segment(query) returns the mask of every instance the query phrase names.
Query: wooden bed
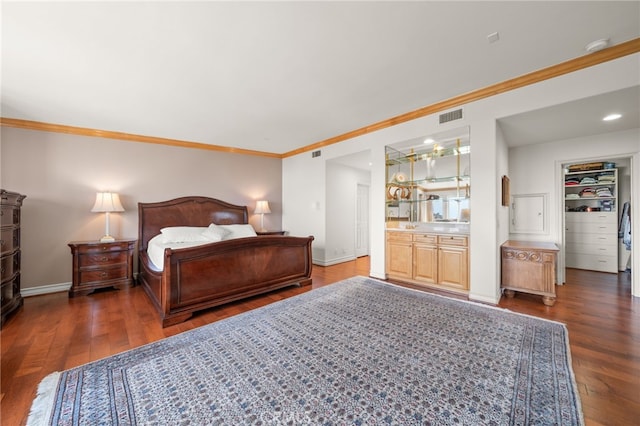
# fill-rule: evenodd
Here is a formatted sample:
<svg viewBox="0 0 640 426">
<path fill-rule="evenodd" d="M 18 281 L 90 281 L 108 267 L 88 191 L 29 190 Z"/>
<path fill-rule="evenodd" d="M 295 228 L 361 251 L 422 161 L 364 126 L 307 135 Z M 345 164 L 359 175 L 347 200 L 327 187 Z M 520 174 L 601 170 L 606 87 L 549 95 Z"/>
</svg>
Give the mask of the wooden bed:
<svg viewBox="0 0 640 426">
<path fill-rule="evenodd" d="M 160 233 L 161 228 L 175 226 L 196 226 L 205 227 L 212 223 L 223 225 L 248 223 L 248 214 L 246 206 L 238 206 L 208 197 L 190 196 L 162 202 L 138 204 L 139 222 L 139 269 L 138 280 L 159 312 L 164 327 L 181 322 L 189 318 L 197 311 L 295 284 L 304 285 L 311 284 L 311 245 L 313 237 L 297 237 L 276 235 L 242 238 L 209 243 L 201 246 L 177 249 L 164 249 L 164 270 L 158 272 L 146 254 L 149 240 Z"/>
</svg>

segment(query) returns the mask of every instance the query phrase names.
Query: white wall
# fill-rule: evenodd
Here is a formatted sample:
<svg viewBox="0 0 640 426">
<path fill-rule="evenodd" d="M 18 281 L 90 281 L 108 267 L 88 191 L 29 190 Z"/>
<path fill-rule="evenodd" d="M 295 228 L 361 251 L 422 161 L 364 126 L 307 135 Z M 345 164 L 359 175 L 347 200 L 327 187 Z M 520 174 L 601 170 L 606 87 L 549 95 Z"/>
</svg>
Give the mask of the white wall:
<svg viewBox="0 0 640 426">
<path fill-rule="evenodd" d="M 562 231 L 564 214 L 562 200 L 564 193 L 564 186 L 561 170 L 563 164 L 576 162 L 609 161 L 620 162 L 620 166 L 630 164 L 629 158 L 640 153 L 640 128 L 625 131 L 579 138 L 511 148 L 509 152 L 509 160 L 512 194 L 520 194 L 543 193 L 548 194 L 549 232 L 545 234 L 520 234 L 510 235 L 511 239 L 546 241 L 553 242 L 562 247 Z M 559 282 L 564 282 L 564 261 L 561 254 L 558 273 Z M 619 189 L 627 200 L 631 189 L 626 184 Z M 627 175 L 626 181 L 630 180 L 630 166 L 623 169 Z M 624 182 L 623 176 L 619 176 L 618 182 Z M 640 167 L 634 172 L 640 175 Z M 638 223 L 636 218 L 632 223 Z M 634 200 L 635 204 L 640 200 Z M 624 162 L 619 159 L 625 158 Z"/>
<path fill-rule="evenodd" d="M 437 115 L 424 117 L 322 148 L 322 156 L 313 160 L 308 152 L 283 160 L 283 202 L 286 212 L 293 205 L 299 204 L 303 205 L 296 214 L 283 216 L 284 227 L 291 229 L 303 229 L 309 217 L 309 207 L 314 197 L 299 191 L 304 187 L 319 197 L 325 190 L 324 171 L 318 162 L 368 149 L 372 151 L 371 191 L 371 267 L 370 276 L 383 278 L 385 274 L 384 221 L 385 185 L 384 146 L 390 144 L 466 125 L 470 125 L 471 143 L 471 165 L 472 181 L 470 255 L 470 298 L 495 303 L 499 296 L 499 248 L 508 226 L 508 220 L 500 204 L 499 180 L 505 169 L 504 147 L 498 136 L 496 122 L 500 118 L 640 84 L 640 54 L 635 54 L 526 87 L 497 95 L 464 106 L 464 119 L 442 125 L 437 124 Z M 324 230 L 317 225 L 316 230 L 324 234 L 315 234 L 325 245 Z M 326 206 L 321 206 L 321 212 L 316 212 L 317 216 L 322 216 Z M 509 170 L 513 170 L 513 165 L 509 164 Z"/>
</svg>

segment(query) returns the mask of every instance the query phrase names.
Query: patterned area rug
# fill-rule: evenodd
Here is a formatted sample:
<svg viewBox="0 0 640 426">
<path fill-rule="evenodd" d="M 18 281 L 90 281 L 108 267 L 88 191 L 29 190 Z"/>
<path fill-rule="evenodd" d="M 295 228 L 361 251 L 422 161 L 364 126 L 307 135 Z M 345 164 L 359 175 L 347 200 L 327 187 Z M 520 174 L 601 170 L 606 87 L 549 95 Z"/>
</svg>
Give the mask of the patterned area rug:
<svg viewBox="0 0 640 426">
<path fill-rule="evenodd" d="M 184 425 L 297 424 L 544 425 L 583 425 L 583 419 L 571 366 L 565 325 L 476 304 L 432 295 L 361 277 L 356 277 L 98 361 L 46 377 L 41 384 L 29 418 L 29 425 Z"/>
</svg>

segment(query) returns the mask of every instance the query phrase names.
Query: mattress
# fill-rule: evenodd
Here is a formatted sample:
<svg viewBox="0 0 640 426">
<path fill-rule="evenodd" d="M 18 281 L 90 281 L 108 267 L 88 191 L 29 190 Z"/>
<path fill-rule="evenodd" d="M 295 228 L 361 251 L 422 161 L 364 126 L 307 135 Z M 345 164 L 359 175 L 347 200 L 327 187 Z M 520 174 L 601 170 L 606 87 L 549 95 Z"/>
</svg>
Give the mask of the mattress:
<svg viewBox="0 0 640 426">
<path fill-rule="evenodd" d="M 164 254 L 165 248 L 177 249 L 197 246 L 211 243 L 213 241 L 202 241 L 180 242 L 176 242 L 164 243 L 162 234 L 158 234 L 149 241 L 147 249 L 147 253 L 154 269 L 158 271 L 162 271 L 164 267 Z"/>
</svg>

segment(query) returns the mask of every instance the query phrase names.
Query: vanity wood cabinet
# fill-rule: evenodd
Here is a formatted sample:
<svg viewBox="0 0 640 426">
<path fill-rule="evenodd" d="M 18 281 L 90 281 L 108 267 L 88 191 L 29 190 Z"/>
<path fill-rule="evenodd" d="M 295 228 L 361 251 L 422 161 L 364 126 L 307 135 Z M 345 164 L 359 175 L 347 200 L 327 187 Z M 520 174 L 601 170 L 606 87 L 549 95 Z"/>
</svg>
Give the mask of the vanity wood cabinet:
<svg viewBox="0 0 640 426">
<path fill-rule="evenodd" d="M 469 287 L 468 246 L 468 235 L 443 235 L 419 232 L 399 231 L 387 231 L 387 242 L 386 271 L 388 278 L 443 289 L 460 292 L 468 292 Z"/>
<path fill-rule="evenodd" d="M 397 278 L 401 280 L 413 278 L 413 239 L 411 233 L 399 232 L 387 232 L 386 257 L 386 271 L 389 277 Z"/>
</svg>

